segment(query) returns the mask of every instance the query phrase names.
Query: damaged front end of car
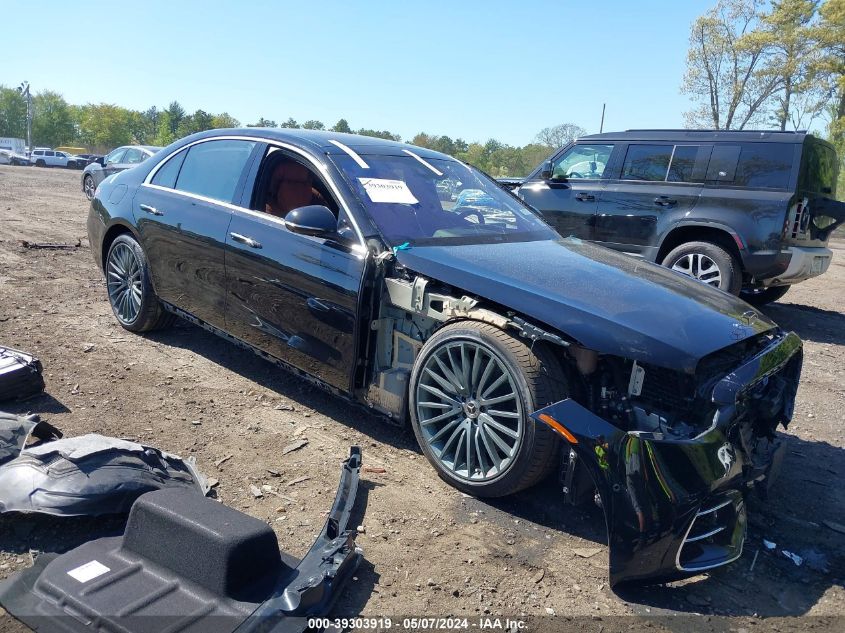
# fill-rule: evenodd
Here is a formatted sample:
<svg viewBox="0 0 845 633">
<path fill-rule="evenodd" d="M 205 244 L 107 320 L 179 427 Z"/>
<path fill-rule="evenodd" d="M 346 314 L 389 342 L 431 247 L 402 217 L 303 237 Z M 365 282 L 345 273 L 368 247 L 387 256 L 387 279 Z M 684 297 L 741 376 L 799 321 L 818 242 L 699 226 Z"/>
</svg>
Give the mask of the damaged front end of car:
<svg viewBox="0 0 845 633">
<path fill-rule="evenodd" d="M 753 488 L 764 496 L 781 463 L 784 446 L 775 432 L 779 424 L 787 425 L 791 418 L 802 364 L 802 343 L 796 334 L 772 329 L 700 359 L 694 375 L 619 359 L 596 361 L 587 351 L 579 360 L 579 370 L 590 382 L 578 399 L 568 398 L 534 412 L 531 417 L 551 427 L 569 443 L 569 456 L 562 473 L 565 497 L 572 503 L 592 497 L 604 510 L 608 533 L 611 585 L 633 581 L 664 582 L 686 577 L 729 563 L 741 556 L 746 529 L 746 497 Z"/>
</svg>

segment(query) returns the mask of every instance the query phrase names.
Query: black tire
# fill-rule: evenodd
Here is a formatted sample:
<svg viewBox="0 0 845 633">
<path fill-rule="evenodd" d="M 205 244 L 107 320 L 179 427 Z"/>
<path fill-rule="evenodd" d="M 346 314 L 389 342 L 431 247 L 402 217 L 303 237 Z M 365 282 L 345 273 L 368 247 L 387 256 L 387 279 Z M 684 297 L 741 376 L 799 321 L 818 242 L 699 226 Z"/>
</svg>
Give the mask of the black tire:
<svg viewBox="0 0 845 633">
<path fill-rule="evenodd" d="M 42 160 L 37 160 L 35 164 L 36 167 L 46 167 L 46 163 Z"/>
<path fill-rule="evenodd" d="M 735 295 L 739 295 L 742 285 L 742 265 L 738 258 L 723 246 L 714 242 L 704 241 L 690 241 L 682 244 L 670 251 L 662 260 L 661 264 L 695 278 L 699 278 L 690 272 L 685 272 L 690 268 L 686 265 L 697 260 L 713 262 L 718 269 L 719 279 L 718 283 L 711 283 L 705 274 L 698 280 Z"/>
<path fill-rule="evenodd" d="M 427 341 L 416 360 L 410 381 L 409 396 L 411 424 L 418 442 L 427 458 L 441 477 L 452 486 L 466 493 L 480 497 L 499 497 L 515 493 L 533 485 L 546 476 L 557 463 L 556 457 L 560 442 L 557 436 L 544 424 L 536 424 L 528 415 L 537 409 L 567 397 L 568 391 L 567 383 L 561 364 L 544 345 L 535 345 L 531 348 L 523 341 L 491 325 L 473 321 L 464 321 L 444 326 Z M 521 436 L 513 457 L 508 459 L 508 465 L 499 473 L 482 481 L 471 481 L 470 468 L 467 462 L 466 476 L 461 476 L 440 463 L 422 429 L 419 412 L 425 410 L 425 404 L 418 410 L 418 390 L 428 362 L 434 353 L 449 353 L 447 346 L 454 348 L 456 344 L 468 343 L 481 351 L 488 357 L 495 356 L 508 371 L 513 380 L 521 412 Z M 470 430 L 464 438 L 472 437 L 481 455 L 480 438 L 482 433 L 467 416 L 465 403 L 463 410 L 454 408 L 460 427 L 468 423 Z M 476 425 L 480 427 L 485 407 L 478 405 Z M 482 395 L 472 394 L 472 398 L 481 402 Z M 458 449 L 454 461 L 456 467 Z"/>
<path fill-rule="evenodd" d="M 122 327 L 132 332 L 146 332 L 172 326 L 176 316 L 165 310 L 154 291 L 148 263 L 142 248 L 131 234 L 124 233 L 117 236 L 110 245 L 104 264 L 108 296 L 114 315 Z M 117 280 L 122 269 L 130 270 L 130 266 L 123 265 L 132 256 L 137 266 L 137 281 L 133 284 L 140 296 L 133 314 L 127 314 L 127 310 L 122 308 L 121 294 L 125 294 L 125 301 L 132 301 L 132 290 L 124 280 L 125 290 L 121 293 Z"/>
<path fill-rule="evenodd" d="M 787 293 L 791 286 L 789 285 L 775 286 L 767 288 L 747 289 L 742 290 L 740 297 L 748 303 L 755 306 L 763 306 L 776 301 L 783 297 Z"/>
<path fill-rule="evenodd" d="M 88 200 L 93 200 L 95 189 L 96 191 L 96 186 L 94 183 L 93 177 L 89 174 L 84 177 L 83 182 L 83 190 Z"/>
</svg>

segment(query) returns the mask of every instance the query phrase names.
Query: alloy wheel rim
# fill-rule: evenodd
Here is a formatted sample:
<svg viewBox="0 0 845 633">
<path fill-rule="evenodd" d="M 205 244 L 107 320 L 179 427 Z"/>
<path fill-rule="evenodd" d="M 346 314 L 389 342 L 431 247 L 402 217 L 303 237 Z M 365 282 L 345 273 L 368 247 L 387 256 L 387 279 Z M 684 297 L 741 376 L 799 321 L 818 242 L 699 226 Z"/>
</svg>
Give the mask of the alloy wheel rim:
<svg viewBox="0 0 845 633">
<path fill-rule="evenodd" d="M 486 346 L 470 341 L 460 341 L 441 346 L 432 352 L 422 366 L 416 392 L 416 413 L 422 437 L 436 460 L 451 476 L 474 483 L 484 483 L 500 477 L 512 466 L 522 443 L 524 426 L 522 404 L 514 378 L 500 358 Z"/>
<path fill-rule="evenodd" d="M 85 190 L 86 196 L 90 199 L 92 199 L 94 194 L 95 188 L 93 185 L 93 178 L 89 176 L 85 178 Z"/>
<path fill-rule="evenodd" d="M 108 292 L 111 304 L 118 318 L 124 323 L 128 324 L 134 322 L 140 311 L 142 295 L 140 263 L 132 249 L 124 243 L 120 243 L 113 248 L 109 254 L 107 268 L 107 280 Z"/>
<path fill-rule="evenodd" d="M 706 255 L 701 253 L 691 253 L 683 256 L 672 265 L 672 269 L 694 278 L 700 281 L 719 288 L 722 281 L 722 271 L 713 259 Z"/>
</svg>

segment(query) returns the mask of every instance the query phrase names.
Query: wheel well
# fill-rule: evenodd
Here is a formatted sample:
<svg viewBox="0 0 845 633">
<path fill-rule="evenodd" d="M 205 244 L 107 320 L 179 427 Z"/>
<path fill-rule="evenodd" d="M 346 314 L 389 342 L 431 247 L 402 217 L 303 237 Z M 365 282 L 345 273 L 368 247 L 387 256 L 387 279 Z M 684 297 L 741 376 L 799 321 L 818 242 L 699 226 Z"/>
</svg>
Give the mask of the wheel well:
<svg viewBox="0 0 845 633">
<path fill-rule="evenodd" d="M 104 236 L 102 243 L 101 261 L 104 269 L 105 268 L 106 258 L 110 247 L 115 238 L 119 235 L 126 233 L 131 234 L 131 232 L 127 227 L 118 224 L 110 227 Z"/>
<path fill-rule="evenodd" d="M 696 226 L 687 226 L 674 229 L 664 238 L 655 261 L 660 264 L 665 256 L 675 248 L 686 242 L 697 241 L 712 242 L 726 249 L 741 263 L 742 261 L 740 252 L 731 234 L 724 230 L 715 228 Z"/>
</svg>

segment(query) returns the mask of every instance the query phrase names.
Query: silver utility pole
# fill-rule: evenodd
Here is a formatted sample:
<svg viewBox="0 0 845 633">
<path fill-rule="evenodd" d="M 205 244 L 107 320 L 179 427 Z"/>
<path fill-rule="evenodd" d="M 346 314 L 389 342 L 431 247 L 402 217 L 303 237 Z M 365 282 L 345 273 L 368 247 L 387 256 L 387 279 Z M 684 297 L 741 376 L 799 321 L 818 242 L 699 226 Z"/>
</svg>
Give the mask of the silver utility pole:
<svg viewBox="0 0 845 633">
<path fill-rule="evenodd" d="M 32 101 L 32 97 L 30 89 L 30 85 L 28 81 L 24 81 L 18 88 L 19 93 L 26 98 L 27 109 L 26 116 L 26 123 L 27 145 L 28 151 L 32 152 L 32 144 L 31 131 L 33 114 Z"/>
</svg>

